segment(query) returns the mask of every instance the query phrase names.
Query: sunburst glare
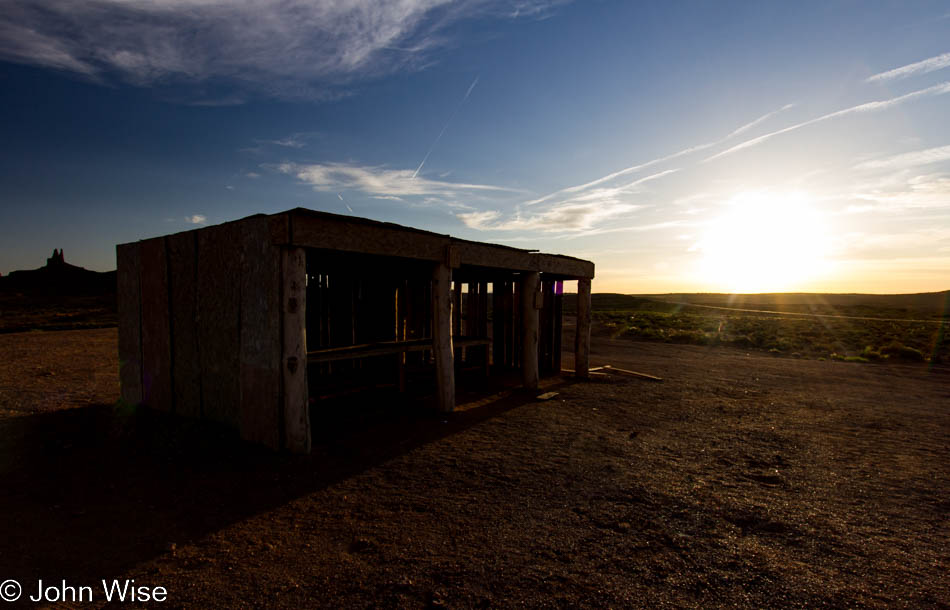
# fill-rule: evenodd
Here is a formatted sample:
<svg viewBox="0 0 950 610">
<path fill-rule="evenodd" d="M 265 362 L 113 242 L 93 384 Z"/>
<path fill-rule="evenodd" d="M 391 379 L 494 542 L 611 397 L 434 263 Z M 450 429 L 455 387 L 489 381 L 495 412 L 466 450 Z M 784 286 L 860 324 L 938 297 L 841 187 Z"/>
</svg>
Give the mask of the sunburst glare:
<svg viewBox="0 0 950 610">
<path fill-rule="evenodd" d="M 829 247 L 828 231 L 824 219 L 814 206 L 812 197 L 806 193 L 741 192 L 735 195 L 728 203 L 724 213 L 710 222 L 701 241 L 696 248 L 703 255 L 699 265 L 700 280 L 713 290 L 735 292 L 771 292 L 797 290 L 806 282 L 823 274 L 827 266 L 826 257 Z"/>
</svg>

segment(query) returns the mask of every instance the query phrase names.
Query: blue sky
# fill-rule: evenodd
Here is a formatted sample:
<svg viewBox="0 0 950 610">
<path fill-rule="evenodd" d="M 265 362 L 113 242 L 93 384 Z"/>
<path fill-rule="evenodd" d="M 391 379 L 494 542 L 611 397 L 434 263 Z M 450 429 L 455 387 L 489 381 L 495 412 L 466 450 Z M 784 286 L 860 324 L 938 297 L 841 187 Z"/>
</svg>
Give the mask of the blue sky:
<svg viewBox="0 0 950 610">
<path fill-rule="evenodd" d="M 184 0 L 9 0 L 0 18 L 0 271 L 38 267 L 54 248 L 65 248 L 67 261 L 100 271 L 115 268 L 114 244 L 297 206 L 379 219 L 469 238 L 585 257 L 597 264 L 596 291 L 632 292 L 797 290 L 839 292 L 906 292 L 950 289 L 950 6 L 945 2 L 577 2 L 534 0 L 454 2 L 427 0 L 325 2 Z"/>
</svg>

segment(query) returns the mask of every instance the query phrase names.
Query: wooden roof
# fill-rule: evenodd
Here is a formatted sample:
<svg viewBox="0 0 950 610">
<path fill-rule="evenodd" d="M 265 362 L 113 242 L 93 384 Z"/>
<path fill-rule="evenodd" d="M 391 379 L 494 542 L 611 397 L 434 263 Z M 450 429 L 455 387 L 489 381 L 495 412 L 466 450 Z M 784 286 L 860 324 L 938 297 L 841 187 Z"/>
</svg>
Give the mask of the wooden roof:
<svg viewBox="0 0 950 610">
<path fill-rule="evenodd" d="M 266 216 L 269 220 L 271 242 L 276 244 L 431 261 L 445 261 L 452 269 L 464 266 L 511 272 L 536 271 L 563 279 L 594 278 L 594 266 L 592 262 L 569 256 L 542 253 L 508 246 L 472 241 L 392 223 L 351 216 L 316 211 L 303 208 L 297 208 L 269 215 L 259 214 L 225 224 L 239 224 L 251 219 Z"/>
</svg>

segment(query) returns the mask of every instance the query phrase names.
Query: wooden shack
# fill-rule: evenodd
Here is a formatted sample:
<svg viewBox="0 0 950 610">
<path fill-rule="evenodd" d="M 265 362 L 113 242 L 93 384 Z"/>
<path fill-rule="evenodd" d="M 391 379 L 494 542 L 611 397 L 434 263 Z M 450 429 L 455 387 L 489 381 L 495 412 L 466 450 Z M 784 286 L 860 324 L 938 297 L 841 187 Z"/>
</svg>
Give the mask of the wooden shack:
<svg viewBox="0 0 950 610">
<path fill-rule="evenodd" d="M 358 362 L 374 363 L 359 371 L 361 376 L 391 375 L 404 390 L 407 370 L 415 361 L 431 365 L 438 408 L 450 412 L 455 406 L 455 372 L 460 365 L 481 366 L 488 373 L 519 370 L 522 385 L 536 389 L 540 375 L 560 373 L 562 282 L 577 280 L 576 375 L 587 376 L 590 320 L 590 285 L 595 265 L 581 259 L 459 239 L 398 225 L 298 208 L 117 246 L 120 375 L 122 400 L 183 416 L 212 420 L 234 426 L 246 440 L 299 453 L 309 453 L 311 443 L 309 405 L 321 386 Z"/>
</svg>

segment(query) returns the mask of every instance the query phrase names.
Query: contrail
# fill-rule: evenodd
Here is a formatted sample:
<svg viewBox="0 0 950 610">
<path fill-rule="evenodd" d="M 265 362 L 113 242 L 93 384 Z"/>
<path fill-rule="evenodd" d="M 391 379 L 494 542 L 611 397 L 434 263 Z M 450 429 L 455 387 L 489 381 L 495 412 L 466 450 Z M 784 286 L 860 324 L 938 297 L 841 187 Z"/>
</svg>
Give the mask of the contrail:
<svg viewBox="0 0 950 610">
<path fill-rule="evenodd" d="M 354 213 L 354 212 L 350 205 L 346 203 L 342 195 L 342 193 L 338 193 L 338 197 L 344 204 L 347 209 L 350 213 Z"/>
<path fill-rule="evenodd" d="M 437 136 L 424 157 L 422 161 L 413 174 L 411 178 L 416 178 L 417 175 L 422 168 L 449 125 L 455 117 L 464 103 L 469 97 L 471 93 L 477 84 L 480 76 L 476 76 L 462 99 Z"/>
</svg>

